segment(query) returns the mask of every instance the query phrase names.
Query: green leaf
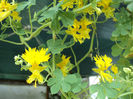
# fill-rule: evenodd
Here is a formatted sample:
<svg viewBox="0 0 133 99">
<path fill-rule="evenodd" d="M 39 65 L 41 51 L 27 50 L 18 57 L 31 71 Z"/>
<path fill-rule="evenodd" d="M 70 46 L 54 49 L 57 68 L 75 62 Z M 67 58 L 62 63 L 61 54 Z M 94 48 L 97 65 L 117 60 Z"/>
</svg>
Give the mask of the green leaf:
<svg viewBox="0 0 133 99">
<path fill-rule="evenodd" d="M 69 42 L 63 43 L 67 46 L 70 46 L 74 44 L 74 39 L 72 37 Z"/>
<path fill-rule="evenodd" d="M 16 34 L 21 36 L 24 35 L 25 35 L 25 30 L 23 29 L 17 29 Z"/>
<path fill-rule="evenodd" d="M 123 49 L 119 47 L 117 46 L 119 45 L 113 45 L 112 49 L 111 47 L 112 51 L 111 54 L 116 57 L 117 56 L 118 56 L 122 53 Z"/>
<path fill-rule="evenodd" d="M 82 90 L 85 86 L 86 88 L 86 84 L 82 82 L 81 76 L 79 74 L 75 74 L 76 78 L 77 76 L 77 81 L 76 82 L 72 84 L 72 90 L 71 88 L 72 92 L 76 93 L 80 91 L 81 91 L 81 88 Z"/>
<path fill-rule="evenodd" d="M 36 0 L 28 0 L 29 4 L 34 5 L 36 5 Z"/>
<path fill-rule="evenodd" d="M 48 10 L 43 12 L 41 15 L 42 17 L 37 21 L 40 22 L 41 22 L 48 18 L 51 18 L 52 19 L 57 15 L 58 11 L 58 7 L 56 6 L 54 7 L 53 7 L 49 9 Z"/>
<path fill-rule="evenodd" d="M 91 85 L 90 88 L 90 93 L 92 94 L 98 91 L 99 87 L 99 85 L 97 84 L 95 85 Z"/>
<path fill-rule="evenodd" d="M 25 1 L 24 2 L 18 3 L 18 5 L 16 11 L 19 12 L 23 10 L 23 9 L 29 5 L 29 2 Z"/>
<path fill-rule="evenodd" d="M 123 1 L 121 0 L 112 0 L 111 7 L 116 8 L 118 8 L 119 7 L 121 2 Z"/>
<path fill-rule="evenodd" d="M 128 4 L 127 9 L 129 9 L 132 13 L 133 11 L 133 0 L 132 3 Z"/>
<path fill-rule="evenodd" d="M 48 81 L 48 86 L 51 86 L 56 83 L 56 79 L 54 78 L 49 78 Z"/>
<path fill-rule="evenodd" d="M 83 82 L 81 85 L 82 90 L 83 89 L 87 87 L 88 83 L 87 82 Z"/>
<path fill-rule="evenodd" d="M 61 18 L 61 22 L 62 20 L 63 25 L 67 27 L 69 25 L 73 25 L 73 22 L 75 18 L 75 14 L 74 13 L 69 11 L 67 12 L 59 11 L 59 15 Z"/>
<path fill-rule="evenodd" d="M 6 39 L 8 36 L 8 34 L 0 34 L 0 39 Z"/>
<path fill-rule="evenodd" d="M 57 77 L 55 78 L 62 79 L 63 77 L 63 75 L 61 70 L 60 69 L 56 69 L 53 74 L 55 74 L 53 75 Z"/>
<path fill-rule="evenodd" d="M 80 86 L 76 86 L 76 87 L 72 89 L 73 94 L 74 93 L 77 93 L 81 91 L 81 90 Z"/>
<path fill-rule="evenodd" d="M 71 84 L 73 84 L 77 82 L 77 79 L 75 74 L 69 74 L 71 75 L 67 75 L 65 78 L 65 82 L 67 82 Z"/>
<path fill-rule="evenodd" d="M 56 33 L 58 33 L 60 30 L 60 23 L 57 16 L 54 18 L 53 19 L 51 25 L 51 29 Z"/>
<path fill-rule="evenodd" d="M 131 0 L 124 0 L 125 3 L 131 3 L 133 1 Z"/>
<path fill-rule="evenodd" d="M 130 48 L 129 48 L 125 49 L 125 50 L 123 54 L 124 57 L 125 55 L 125 57 L 129 55 L 131 51 L 130 52 Z"/>
<path fill-rule="evenodd" d="M 64 81 L 64 78 L 60 69 L 55 69 L 55 71 L 53 73 L 54 78 L 50 78 L 48 81 L 48 86 L 50 86 L 51 93 L 54 94 L 58 93 L 62 85 L 63 79 Z"/>
<path fill-rule="evenodd" d="M 55 40 L 51 39 L 47 41 L 47 44 L 50 51 L 54 54 L 58 54 L 62 51 L 63 51 L 64 48 L 66 48 L 66 45 L 62 45 L 62 40 L 58 40 L 60 39 L 53 41 Z"/>
<path fill-rule="evenodd" d="M 62 87 L 63 92 L 67 92 L 70 91 L 71 87 L 71 85 L 70 85 L 64 81 L 63 80 Z"/>
<path fill-rule="evenodd" d="M 118 91 L 112 88 L 105 87 L 107 88 L 105 88 L 106 92 L 106 96 L 113 98 L 117 96 L 118 92 Z"/>
<path fill-rule="evenodd" d="M 118 23 L 116 26 L 116 30 L 112 32 L 112 36 L 115 37 L 119 36 L 120 34 L 124 36 L 128 34 L 129 34 L 129 30 L 128 32 L 130 25 L 128 23 L 122 24 L 123 23 Z"/>
<path fill-rule="evenodd" d="M 18 5 L 16 11 L 19 12 L 23 10 L 25 10 L 23 9 L 30 5 L 36 5 L 36 0 L 27 0 L 29 1 L 25 1 L 18 3 Z"/>
<path fill-rule="evenodd" d="M 98 90 L 98 93 L 97 98 L 100 99 L 105 99 L 106 95 L 105 97 L 105 91 L 101 86 Z"/>
<path fill-rule="evenodd" d="M 51 94 L 57 94 L 59 91 L 61 87 L 61 84 L 59 83 L 54 84 L 50 89 L 51 91 Z"/>
<path fill-rule="evenodd" d="M 116 80 L 111 83 L 108 83 L 108 86 L 112 88 L 123 88 L 124 84 L 123 82 L 117 81 Z"/>
</svg>

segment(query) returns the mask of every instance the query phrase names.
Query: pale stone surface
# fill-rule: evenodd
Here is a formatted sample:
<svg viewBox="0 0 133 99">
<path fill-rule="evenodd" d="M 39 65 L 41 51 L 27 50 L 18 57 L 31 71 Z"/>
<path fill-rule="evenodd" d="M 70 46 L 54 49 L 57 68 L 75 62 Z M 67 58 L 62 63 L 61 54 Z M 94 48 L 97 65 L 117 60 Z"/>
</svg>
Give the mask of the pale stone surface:
<svg viewBox="0 0 133 99">
<path fill-rule="evenodd" d="M 33 88 L 35 87 L 28 85 L 30 86 L 26 85 L 10 85 L 0 84 L 0 99 L 45 99 L 45 95 L 46 89 L 44 86 L 38 86 L 37 88 Z"/>
</svg>

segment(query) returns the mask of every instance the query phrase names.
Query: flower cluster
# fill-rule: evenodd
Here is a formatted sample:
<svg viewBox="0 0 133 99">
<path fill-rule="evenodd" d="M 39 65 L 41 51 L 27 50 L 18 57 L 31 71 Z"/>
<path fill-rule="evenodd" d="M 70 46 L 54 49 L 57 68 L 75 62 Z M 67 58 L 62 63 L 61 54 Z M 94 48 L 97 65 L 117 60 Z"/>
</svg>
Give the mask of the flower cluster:
<svg viewBox="0 0 133 99">
<path fill-rule="evenodd" d="M 83 17 L 79 22 L 76 18 L 74 21 L 74 22 L 73 26 L 69 26 L 67 30 L 66 31 L 67 34 L 72 35 L 74 39 L 77 43 L 78 40 L 80 43 L 83 43 L 85 39 L 90 39 L 89 32 L 90 34 L 91 29 L 88 28 L 88 25 L 92 24 L 92 21 L 90 21 L 85 17 Z"/>
<path fill-rule="evenodd" d="M 115 74 L 119 73 L 118 72 L 118 68 L 114 65 L 112 63 L 112 59 L 111 58 L 106 56 L 107 55 L 102 56 L 98 56 L 94 57 L 94 58 L 96 65 L 98 68 L 93 68 L 93 72 L 94 71 L 100 75 L 103 82 L 105 82 L 106 79 L 108 82 L 112 82 L 113 77 L 110 75 L 110 71 L 109 68 L 111 68 L 111 71 Z"/>
<path fill-rule="evenodd" d="M 42 82 L 43 84 L 44 79 L 42 75 L 40 73 L 45 70 L 45 68 L 48 66 L 43 67 L 45 66 L 39 66 L 39 64 L 43 62 L 47 62 L 49 60 L 50 56 L 50 54 L 45 55 L 47 54 L 45 53 L 49 50 L 47 49 L 43 49 L 43 48 L 40 50 L 36 50 L 36 48 L 31 49 L 30 47 L 29 50 L 25 50 L 25 52 L 26 53 L 22 54 L 22 58 L 32 66 L 29 68 L 30 73 L 31 71 L 32 73 L 31 77 L 30 75 L 28 79 L 27 78 L 27 83 L 29 83 L 29 84 L 33 82 L 35 79 L 35 88 L 36 86 L 36 82 L 39 81 L 37 82 L 41 84 Z"/>
<path fill-rule="evenodd" d="M 114 22 L 116 20 L 114 16 L 114 14 L 115 8 L 110 7 L 110 5 L 112 1 L 113 0 L 100 0 L 102 1 L 98 2 L 98 7 L 101 7 L 102 12 L 104 13 L 107 19 L 112 18 L 113 18 Z"/>
<path fill-rule="evenodd" d="M 65 58 L 67 57 L 64 55 L 62 55 L 62 61 L 60 63 L 56 64 L 58 68 L 59 67 L 60 68 L 64 76 L 68 75 L 67 74 L 73 67 L 70 63 L 70 57 Z"/>
<path fill-rule="evenodd" d="M 73 8 L 75 4 L 78 8 L 84 7 L 83 6 L 83 0 L 59 0 L 59 2 L 63 1 L 63 4 L 61 6 L 64 11 L 66 9 L 67 12 L 68 10 Z"/>
<path fill-rule="evenodd" d="M 13 20 L 17 20 L 20 21 L 21 19 L 22 18 L 18 16 L 18 12 L 14 11 L 17 7 L 17 4 L 13 1 L 11 4 L 6 1 L 8 0 L 1 0 L 0 5 L 0 22 L 7 18 L 8 16 L 12 16 L 13 18 Z"/>
</svg>

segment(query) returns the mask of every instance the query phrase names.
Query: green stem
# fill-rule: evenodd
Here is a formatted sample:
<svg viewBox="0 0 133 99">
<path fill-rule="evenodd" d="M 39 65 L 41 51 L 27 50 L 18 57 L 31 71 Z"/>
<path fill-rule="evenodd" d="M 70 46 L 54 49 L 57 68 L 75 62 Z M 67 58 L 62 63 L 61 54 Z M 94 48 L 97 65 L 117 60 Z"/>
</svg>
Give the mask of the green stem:
<svg viewBox="0 0 133 99">
<path fill-rule="evenodd" d="M 56 35 L 54 30 L 52 34 L 53 44 L 55 42 L 56 36 Z M 53 54 L 53 72 L 55 69 L 55 54 Z"/>
<path fill-rule="evenodd" d="M 56 6 L 56 0 L 53 0 L 53 6 Z"/>
<path fill-rule="evenodd" d="M 63 39 L 62 41 L 62 45 L 63 45 L 68 35 L 66 34 Z"/>
<path fill-rule="evenodd" d="M 92 4 L 93 3 L 89 3 L 88 5 L 81 7 L 83 8 L 79 8 L 75 10 L 74 11 L 74 12 L 78 12 L 85 9 L 90 7 Z"/>
<path fill-rule="evenodd" d="M 91 42 L 89 50 L 84 56 L 85 57 L 83 57 L 78 61 L 77 65 L 79 65 L 85 58 L 89 56 L 89 54 L 93 51 L 93 47 L 94 39 L 96 31 L 95 32 L 96 28 L 95 30 L 95 24 L 93 27 L 93 32 L 91 40 Z"/>
<path fill-rule="evenodd" d="M 28 48 L 30 48 L 30 47 L 27 42 L 26 42 L 22 36 L 19 36 L 22 43 Z"/>
<path fill-rule="evenodd" d="M 96 38 L 97 46 L 98 56 L 99 54 L 99 45 L 98 36 L 96 32 Z"/>
<path fill-rule="evenodd" d="M 131 94 L 133 94 L 133 92 L 126 92 L 128 93 L 124 93 L 118 96 L 119 97 L 125 96 Z"/>
<path fill-rule="evenodd" d="M 53 66 L 52 71 L 56 70 L 55 69 L 55 54 L 53 54 Z"/>
<path fill-rule="evenodd" d="M 80 75 L 80 69 L 78 64 L 77 66 L 77 60 L 76 56 L 72 47 L 70 47 L 71 50 L 74 57 L 75 65 L 77 67 L 77 71 Z"/>
<path fill-rule="evenodd" d="M 44 83 L 48 81 L 47 80 L 50 75 L 51 74 L 48 74 L 45 79 L 44 82 Z"/>
<path fill-rule="evenodd" d="M 104 23 L 109 19 L 106 19 L 102 21 L 98 21 L 95 23 Z"/>
<path fill-rule="evenodd" d="M 13 26 L 12 23 L 11 17 L 9 16 L 10 23 L 11 29 L 12 27 L 13 32 L 17 34 L 16 31 Z"/>
<path fill-rule="evenodd" d="M 68 48 L 73 47 L 71 46 L 75 45 L 75 40 L 74 43 L 67 47 Z"/>
<path fill-rule="evenodd" d="M 40 34 L 40 33 L 43 29 L 51 24 L 51 22 L 47 22 L 49 23 L 44 24 L 41 26 L 35 31 L 29 36 L 31 37 L 25 38 L 25 41 L 29 41 L 30 40 L 34 37 L 35 37 Z"/>
<path fill-rule="evenodd" d="M 89 89 L 89 87 L 82 90 L 82 91 L 75 95 L 78 96 L 82 94 L 82 93 L 88 91 Z"/>
<path fill-rule="evenodd" d="M 9 43 L 16 45 L 23 45 L 23 43 L 19 43 L 15 42 L 2 39 L 0 39 L 0 41 L 6 42 Z"/>
<path fill-rule="evenodd" d="M 31 13 L 30 9 L 31 5 L 28 7 L 29 15 L 29 19 L 31 27 L 31 34 L 33 29 L 32 23 L 31 14 Z"/>
<path fill-rule="evenodd" d="M 66 99 L 71 99 L 69 98 L 68 97 L 62 90 L 61 88 L 60 91 L 65 98 Z"/>
<path fill-rule="evenodd" d="M 37 38 L 39 37 L 35 37 L 36 42 L 37 40 L 38 45 L 41 45 L 41 43 L 40 39 Z"/>
</svg>

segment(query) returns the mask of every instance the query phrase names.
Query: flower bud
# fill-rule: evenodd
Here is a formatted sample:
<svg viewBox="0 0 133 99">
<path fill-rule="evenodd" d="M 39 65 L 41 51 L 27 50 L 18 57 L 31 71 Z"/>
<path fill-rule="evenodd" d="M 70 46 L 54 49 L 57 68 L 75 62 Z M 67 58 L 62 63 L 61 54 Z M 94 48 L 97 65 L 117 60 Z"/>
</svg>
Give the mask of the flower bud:
<svg viewBox="0 0 133 99">
<path fill-rule="evenodd" d="M 131 76 L 133 76 L 133 72 L 131 72 Z"/>
<path fill-rule="evenodd" d="M 15 63 L 16 65 L 20 65 L 24 62 L 21 60 L 17 61 Z"/>
<path fill-rule="evenodd" d="M 14 55 L 14 60 L 17 61 L 20 59 L 19 55 L 15 56 Z"/>
<path fill-rule="evenodd" d="M 101 9 L 96 7 L 96 9 L 95 9 L 97 14 L 100 15 L 102 13 Z"/>
<path fill-rule="evenodd" d="M 31 67 L 31 63 L 30 65 L 29 63 L 25 66 L 30 67 Z"/>
<path fill-rule="evenodd" d="M 123 70 L 124 72 L 128 74 L 131 73 L 131 69 L 129 68 L 124 67 Z"/>
<path fill-rule="evenodd" d="M 133 66 L 128 66 L 132 69 L 133 69 Z"/>
</svg>

